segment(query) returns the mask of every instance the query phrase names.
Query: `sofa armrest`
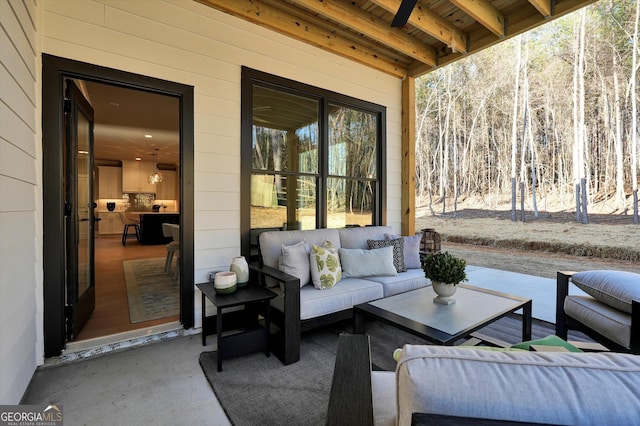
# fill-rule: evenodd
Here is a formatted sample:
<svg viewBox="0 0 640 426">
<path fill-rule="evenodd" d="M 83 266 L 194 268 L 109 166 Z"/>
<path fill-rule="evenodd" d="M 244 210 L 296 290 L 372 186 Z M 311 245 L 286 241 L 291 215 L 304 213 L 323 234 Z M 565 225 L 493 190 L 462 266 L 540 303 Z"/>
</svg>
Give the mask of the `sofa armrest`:
<svg viewBox="0 0 640 426">
<path fill-rule="evenodd" d="M 282 331 L 282 347 L 278 348 L 276 354 L 282 361 L 286 365 L 296 362 L 300 359 L 300 345 L 301 331 L 300 308 L 300 279 L 265 265 L 251 264 L 249 266 L 251 273 L 260 277 L 259 282 L 262 282 L 262 278 L 269 277 L 281 283 L 284 288 L 283 323 L 279 325 Z"/>
<path fill-rule="evenodd" d="M 369 336 L 363 335 L 341 334 L 339 337 L 338 348 L 332 381 L 326 425 L 373 425 L 373 404 L 371 374 L 371 364 Z"/>
<path fill-rule="evenodd" d="M 569 288 L 569 283 L 572 276 L 576 272 L 570 271 L 557 271 L 556 308 L 556 335 L 566 340 L 568 332 L 566 317 L 564 310 L 564 301 L 568 294 Z"/>
</svg>

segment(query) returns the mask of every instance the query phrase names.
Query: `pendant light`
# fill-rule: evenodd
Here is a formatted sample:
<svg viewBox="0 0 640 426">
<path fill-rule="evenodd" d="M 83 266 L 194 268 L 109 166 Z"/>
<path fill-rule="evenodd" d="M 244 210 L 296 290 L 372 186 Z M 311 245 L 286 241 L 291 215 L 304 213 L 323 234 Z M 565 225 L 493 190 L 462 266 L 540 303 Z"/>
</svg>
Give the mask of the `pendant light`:
<svg viewBox="0 0 640 426">
<path fill-rule="evenodd" d="M 151 173 L 148 177 L 147 180 L 149 184 L 157 184 L 163 181 L 163 177 L 159 170 L 158 171 L 157 154 L 158 150 L 157 148 L 155 149 L 156 153 L 152 154 L 153 158 L 153 167 Z"/>
</svg>

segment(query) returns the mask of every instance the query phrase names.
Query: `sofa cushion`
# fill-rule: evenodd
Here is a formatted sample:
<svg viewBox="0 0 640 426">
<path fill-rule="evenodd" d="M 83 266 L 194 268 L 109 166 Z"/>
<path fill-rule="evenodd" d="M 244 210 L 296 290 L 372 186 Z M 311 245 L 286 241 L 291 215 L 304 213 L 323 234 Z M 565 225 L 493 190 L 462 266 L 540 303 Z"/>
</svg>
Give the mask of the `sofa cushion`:
<svg viewBox="0 0 640 426">
<path fill-rule="evenodd" d="M 401 238 L 395 238 L 397 239 L 386 240 L 388 239 L 380 240 L 376 240 L 368 239 L 367 244 L 369 249 L 379 249 L 385 247 L 393 247 L 393 251 L 392 256 L 393 263 L 397 272 L 405 272 L 406 270 L 404 259 L 404 240 Z"/>
<path fill-rule="evenodd" d="M 349 309 L 357 304 L 369 302 L 383 297 L 383 290 L 381 285 L 372 281 L 366 279 L 354 278 L 344 278 L 339 284 L 331 288 L 320 291 L 316 290 L 313 286 L 306 286 L 300 289 L 300 319 L 304 320 Z"/>
<path fill-rule="evenodd" d="M 421 268 L 422 267 L 420 259 L 420 246 L 421 236 L 422 235 L 418 234 L 413 236 L 406 236 L 402 237 L 404 241 L 404 262 L 407 269 Z M 400 235 L 390 234 L 385 234 L 385 239 L 392 239 L 401 237 Z"/>
<path fill-rule="evenodd" d="M 405 345 L 396 369 L 398 410 L 398 425 L 411 425 L 411 413 L 416 412 L 516 421 L 558 424 L 598 425 L 609 424 L 636 424 L 640 414 L 640 358 L 635 355 L 603 353 L 573 353 L 517 351 L 499 352 L 424 345 Z"/>
<path fill-rule="evenodd" d="M 565 313 L 591 329 L 599 333 L 626 348 L 630 348 L 631 328 L 631 316 L 628 314 L 607 305 L 590 296 L 574 295 L 570 295 L 565 298 L 564 305 Z"/>
<path fill-rule="evenodd" d="M 337 284 L 342 279 L 342 272 L 338 250 L 331 241 L 327 240 L 321 246 L 315 245 L 311 246 L 309 261 L 311 273 L 311 277 L 314 287 L 321 290 L 330 288 Z"/>
<path fill-rule="evenodd" d="M 395 276 L 381 276 L 369 277 L 366 279 L 382 284 L 384 291 L 384 297 L 388 297 L 397 294 L 431 285 L 431 281 L 425 277 L 424 272 L 420 269 L 409 269 L 405 272 L 400 273 Z"/>
<path fill-rule="evenodd" d="M 260 255 L 263 264 L 272 268 L 278 269 L 279 258 L 281 254 L 282 244 L 287 246 L 295 244 L 305 239 L 310 247 L 314 244 L 320 245 L 327 240 L 332 241 L 336 247 L 340 248 L 340 237 L 337 229 L 315 229 L 301 231 L 297 230 L 287 231 L 268 231 L 262 232 L 259 236 Z M 266 277 L 266 283 L 268 287 L 273 287 L 278 286 L 278 282 L 270 277 Z"/>
<path fill-rule="evenodd" d="M 279 270 L 283 272 L 296 277 L 300 279 L 300 286 L 302 287 L 310 282 L 310 248 L 305 239 L 296 244 L 288 246 L 282 245 L 282 252 L 279 259 Z"/>
<path fill-rule="evenodd" d="M 631 300 L 640 301 L 640 274 L 622 271 L 608 270 L 594 270 L 592 271 L 585 271 L 574 274 L 571 278 L 574 284 L 588 294 L 605 304 L 624 312 L 631 313 Z"/>
<path fill-rule="evenodd" d="M 343 277 L 353 277 L 386 276 L 396 276 L 397 272 L 393 260 L 393 247 L 389 246 L 383 248 L 371 250 L 359 249 L 347 249 L 341 248 L 338 250 L 343 274 Z"/>
<path fill-rule="evenodd" d="M 380 240 L 385 239 L 385 233 L 393 233 L 394 231 L 392 227 L 388 226 L 368 226 L 364 227 L 359 227 L 338 229 L 340 240 L 340 247 L 345 248 L 353 248 L 366 249 L 368 248 L 367 241 L 369 239 Z"/>
</svg>

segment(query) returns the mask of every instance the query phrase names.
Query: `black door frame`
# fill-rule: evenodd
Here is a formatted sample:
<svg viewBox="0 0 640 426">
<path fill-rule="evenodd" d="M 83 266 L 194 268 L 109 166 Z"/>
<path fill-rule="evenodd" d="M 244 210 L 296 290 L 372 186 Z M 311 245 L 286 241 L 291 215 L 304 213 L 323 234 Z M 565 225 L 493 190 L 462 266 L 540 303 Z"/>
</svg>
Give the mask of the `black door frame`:
<svg viewBox="0 0 640 426">
<path fill-rule="evenodd" d="M 185 329 L 193 327 L 194 323 L 194 116 L 194 87 L 186 85 L 50 55 L 42 54 L 42 109 L 43 161 L 42 168 L 43 190 L 43 254 L 44 356 L 50 357 L 59 355 L 65 347 L 65 281 L 64 252 L 61 248 L 64 238 L 63 143 L 64 128 L 63 117 L 64 78 L 72 78 L 92 81 L 171 96 L 179 98 L 180 118 L 180 154 L 181 158 L 180 177 L 181 186 L 180 197 L 181 254 L 180 259 L 180 320 Z"/>
</svg>

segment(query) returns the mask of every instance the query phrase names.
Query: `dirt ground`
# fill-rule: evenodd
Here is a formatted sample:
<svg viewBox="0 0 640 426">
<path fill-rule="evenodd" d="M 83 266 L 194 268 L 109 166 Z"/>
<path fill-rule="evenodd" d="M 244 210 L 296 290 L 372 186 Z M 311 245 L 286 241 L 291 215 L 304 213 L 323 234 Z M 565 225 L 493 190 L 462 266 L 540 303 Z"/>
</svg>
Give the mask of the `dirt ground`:
<svg viewBox="0 0 640 426">
<path fill-rule="evenodd" d="M 482 266 L 555 279 L 557 271 L 577 271 L 591 269 L 616 269 L 640 273 L 640 225 L 633 224 L 633 217 L 629 214 L 611 212 L 610 206 L 592 206 L 589 216 L 589 224 L 575 222 L 575 214 L 569 209 L 545 210 L 535 217 L 532 211 L 525 211 L 525 222 L 520 221 L 520 211 L 516 222 L 511 221 L 510 205 L 488 207 L 477 200 L 467 200 L 459 204 L 457 212 L 446 211 L 443 215 L 441 203 L 432 209 L 420 208 L 416 217 L 416 229 L 435 228 L 442 236 L 442 248 L 465 259 L 469 265 Z"/>
</svg>

